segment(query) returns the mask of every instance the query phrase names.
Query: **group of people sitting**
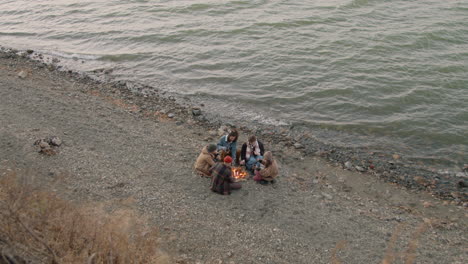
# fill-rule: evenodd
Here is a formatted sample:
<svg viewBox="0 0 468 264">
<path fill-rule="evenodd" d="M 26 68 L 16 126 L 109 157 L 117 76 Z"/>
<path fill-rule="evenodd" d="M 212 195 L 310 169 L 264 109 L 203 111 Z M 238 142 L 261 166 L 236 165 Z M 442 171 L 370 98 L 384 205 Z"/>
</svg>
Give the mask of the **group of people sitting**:
<svg viewBox="0 0 468 264">
<path fill-rule="evenodd" d="M 265 151 L 263 143 L 253 135 L 248 138 L 248 141 L 243 144 L 241 150 L 237 150 L 237 142 L 239 135 L 238 130 L 232 130 L 230 133 L 221 137 L 217 145 L 211 144 L 203 148 L 195 163 L 195 170 L 200 176 L 211 177 L 211 190 L 221 194 L 230 194 L 232 190 L 239 189 L 243 186 L 232 176 L 232 166 L 245 166 L 246 171 L 253 176 L 253 180 L 264 185 L 271 183 L 275 183 L 275 178 L 279 175 L 278 165 L 274 159 L 271 151 Z"/>
</svg>

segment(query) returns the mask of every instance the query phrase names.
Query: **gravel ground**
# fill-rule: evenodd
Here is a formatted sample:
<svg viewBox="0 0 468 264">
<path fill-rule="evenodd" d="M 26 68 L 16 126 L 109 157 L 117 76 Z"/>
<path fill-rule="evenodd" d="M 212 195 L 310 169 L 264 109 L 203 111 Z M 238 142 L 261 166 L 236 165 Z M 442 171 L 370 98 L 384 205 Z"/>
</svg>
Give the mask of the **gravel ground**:
<svg viewBox="0 0 468 264">
<path fill-rule="evenodd" d="M 467 208 L 438 199 L 425 192 L 413 190 L 386 182 L 369 174 L 346 170 L 331 164 L 319 157 L 306 155 L 294 146 L 277 141 L 264 140 L 267 149 L 272 150 L 281 167 L 281 176 L 275 185 L 261 186 L 250 180 L 243 183 L 243 188 L 229 196 L 220 196 L 208 190 L 209 180 L 195 175 L 191 169 L 201 147 L 218 140 L 218 127 L 206 125 L 202 116 L 193 116 L 191 109 L 177 104 L 173 98 L 166 99 L 156 93 L 148 96 L 138 95 L 112 85 L 94 82 L 76 73 L 56 71 L 55 67 L 31 61 L 25 57 L 3 52 L 0 56 L 0 160 L 2 168 L 13 167 L 19 170 L 33 171 L 35 182 L 77 203 L 106 202 L 115 208 L 130 206 L 142 213 L 160 229 L 161 248 L 171 256 L 173 263 L 380 263 L 387 257 L 388 263 L 400 263 L 414 255 L 416 263 L 465 263 L 468 258 L 467 227 Z M 51 156 L 39 153 L 35 140 L 57 135 L 64 143 L 54 149 L 58 153 Z M 246 140 L 247 134 L 243 133 L 240 141 Z"/>
</svg>

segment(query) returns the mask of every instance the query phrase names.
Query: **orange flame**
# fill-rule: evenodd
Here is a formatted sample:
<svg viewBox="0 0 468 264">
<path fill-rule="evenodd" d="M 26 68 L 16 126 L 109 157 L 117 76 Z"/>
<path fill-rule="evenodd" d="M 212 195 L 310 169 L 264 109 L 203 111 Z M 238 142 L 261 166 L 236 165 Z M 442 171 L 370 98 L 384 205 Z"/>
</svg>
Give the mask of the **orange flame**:
<svg viewBox="0 0 468 264">
<path fill-rule="evenodd" d="M 232 177 L 239 180 L 244 179 L 248 176 L 248 173 L 245 171 L 244 171 L 242 167 L 232 167 L 231 169 L 232 173 Z"/>
</svg>

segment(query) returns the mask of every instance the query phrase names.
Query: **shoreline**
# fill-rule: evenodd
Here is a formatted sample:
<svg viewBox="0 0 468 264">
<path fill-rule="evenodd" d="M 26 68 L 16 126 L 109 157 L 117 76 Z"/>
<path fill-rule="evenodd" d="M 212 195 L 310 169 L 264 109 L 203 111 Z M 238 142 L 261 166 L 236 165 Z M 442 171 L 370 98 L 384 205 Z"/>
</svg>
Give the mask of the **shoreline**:
<svg viewBox="0 0 468 264">
<path fill-rule="evenodd" d="M 395 153 L 370 152 L 363 148 L 340 147 L 327 144 L 316 140 L 310 132 L 303 129 L 288 125 L 269 126 L 247 121 L 237 123 L 223 122 L 217 114 L 205 113 L 203 109 L 204 105 L 194 105 L 189 100 L 171 95 L 154 87 L 136 83 L 120 81 L 114 82 L 107 82 L 91 78 L 87 74 L 64 69 L 60 66 L 54 65 L 54 59 L 51 64 L 40 60 L 43 56 L 31 50 L 21 51 L 0 47 L 1 56 L 21 57 L 26 58 L 37 65 L 87 83 L 91 85 L 105 85 L 115 96 L 117 92 L 120 99 L 131 102 L 135 114 L 146 117 L 153 115 L 164 118 L 168 118 L 180 123 L 185 122 L 193 116 L 195 123 L 189 125 L 200 125 L 212 130 L 217 130 L 223 126 L 225 131 L 230 127 L 234 127 L 240 130 L 243 134 L 252 133 L 271 142 L 279 142 L 287 147 L 293 147 L 307 156 L 319 156 L 334 166 L 371 175 L 388 182 L 397 184 L 412 189 L 428 192 L 442 199 L 454 201 L 460 205 L 468 201 L 468 190 L 459 186 L 468 185 L 468 166 L 459 172 L 444 170 L 431 170 L 425 167 L 418 166 Z"/>
<path fill-rule="evenodd" d="M 76 203 L 106 203 L 113 209 L 131 207 L 141 212 L 159 229 L 161 248 L 175 259 L 172 263 L 326 263 L 337 260 L 347 263 L 377 263 L 394 254 L 414 254 L 417 261 L 423 263 L 462 263 L 468 256 L 465 247 L 468 216 L 465 203 L 453 200 L 441 200 L 426 192 L 390 183 L 370 173 L 359 173 L 353 166 L 350 171 L 326 159 L 341 152 L 310 153 L 299 145 L 307 142 L 296 142 L 288 130 L 283 131 L 256 130 L 258 136 L 279 161 L 281 174 L 276 184 L 264 186 L 249 180 L 243 183 L 243 188 L 226 197 L 209 192 L 209 180 L 195 176 L 192 166 L 202 147 L 217 141 L 224 124 L 208 120 L 191 106 L 181 106 L 178 102 L 157 93 L 146 97 L 128 90 L 126 86 L 96 82 L 77 73 L 60 71 L 16 54 L 0 52 L 0 163 L 2 167 L 34 172 L 33 182 Z M 39 153 L 34 141 L 49 136 L 59 136 L 64 142 L 55 155 L 49 156 Z M 241 143 L 252 132 L 242 127 Z M 410 249 L 411 242 L 420 245 L 415 249 Z M 416 233 L 422 226 L 426 232 Z M 404 232 L 397 236 L 398 227 Z"/>
</svg>

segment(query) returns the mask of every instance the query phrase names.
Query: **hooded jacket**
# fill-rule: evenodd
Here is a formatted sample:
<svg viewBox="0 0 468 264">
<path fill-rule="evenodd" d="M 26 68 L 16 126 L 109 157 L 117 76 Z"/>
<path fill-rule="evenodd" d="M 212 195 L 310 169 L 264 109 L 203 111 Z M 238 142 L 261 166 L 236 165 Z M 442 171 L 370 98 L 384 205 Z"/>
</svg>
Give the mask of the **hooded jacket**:
<svg viewBox="0 0 468 264">
<path fill-rule="evenodd" d="M 209 172 L 210 169 L 215 163 L 213 155 L 208 152 L 207 147 L 204 147 L 202 150 L 195 163 L 195 169 L 207 175 L 208 176 L 210 175 Z"/>
</svg>

